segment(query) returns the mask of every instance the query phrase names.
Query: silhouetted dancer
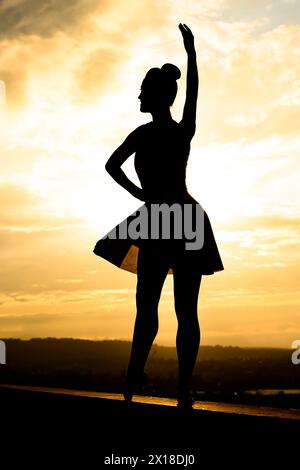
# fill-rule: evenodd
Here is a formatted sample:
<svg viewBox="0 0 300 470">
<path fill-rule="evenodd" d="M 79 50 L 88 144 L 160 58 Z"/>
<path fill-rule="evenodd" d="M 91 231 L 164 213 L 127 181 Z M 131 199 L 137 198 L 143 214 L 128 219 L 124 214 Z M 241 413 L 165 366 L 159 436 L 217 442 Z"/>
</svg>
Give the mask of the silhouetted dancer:
<svg viewBox="0 0 300 470">
<path fill-rule="evenodd" d="M 191 379 L 199 348 L 200 334 L 197 310 L 198 296 L 202 275 L 209 275 L 224 269 L 222 263 L 208 216 L 197 201 L 189 194 L 186 185 L 186 169 L 190 148 L 190 144 L 196 129 L 196 109 L 198 90 L 198 75 L 193 33 L 185 24 L 179 24 L 187 56 L 187 81 L 186 98 L 182 119 L 179 123 L 173 120 L 170 111 L 177 93 L 177 81 L 181 75 L 180 71 L 174 64 L 165 64 L 160 68 L 151 68 L 143 80 L 139 97 L 141 112 L 152 114 L 152 121 L 135 129 L 115 151 L 108 160 L 105 167 L 114 180 L 137 198 L 146 202 L 140 209 L 123 221 L 97 243 L 93 252 L 121 268 L 137 274 L 136 307 L 136 315 L 130 359 L 126 377 L 124 397 L 128 402 L 147 378 L 144 369 L 150 350 L 158 330 L 158 306 L 163 285 L 167 274 L 173 274 L 175 309 L 178 322 L 176 341 L 178 360 L 178 385 L 177 394 L 178 406 L 191 408 L 193 401 L 191 393 Z M 129 229 L 125 238 L 120 237 L 125 221 L 129 226 L 131 221 L 136 220 L 137 214 L 148 214 L 147 223 L 154 225 L 151 209 L 162 204 L 171 207 L 175 204 L 185 212 L 187 206 L 193 207 L 193 225 L 196 209 L 202 208 L 202 225 L 196 225 L 196 234 L 203 229 L 204 239 L 203 245 L 196 249 L 187 249 L 186 242 L 189 238 L 183 234 L 178 238 L 175 234 L 175 225 L 170 231 L 170 236 L 165 238 L 159 230 L 159 237 L 136 237 Z M 121 167 L 127 158 L 135 152 L 135 168 L 141 184 L 141 189 L 128 179 Z"/>
</svg>

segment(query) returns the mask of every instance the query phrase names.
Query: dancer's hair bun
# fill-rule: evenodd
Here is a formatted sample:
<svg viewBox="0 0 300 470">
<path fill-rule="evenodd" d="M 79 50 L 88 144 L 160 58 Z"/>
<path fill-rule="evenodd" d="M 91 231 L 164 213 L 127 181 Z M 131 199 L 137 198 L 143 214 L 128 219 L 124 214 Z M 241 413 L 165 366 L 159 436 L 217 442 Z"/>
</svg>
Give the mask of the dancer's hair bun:
<svg viewBox="0 0 300 470">
<path fill-rule="evenodd" d="M 161 67 L 161 71 L 165 73 L 169 78 L 173 80 L 177 80 L 181 77 L 181 73 L 179 68 L 173 64 L 167 63 Z"/>
</svg>

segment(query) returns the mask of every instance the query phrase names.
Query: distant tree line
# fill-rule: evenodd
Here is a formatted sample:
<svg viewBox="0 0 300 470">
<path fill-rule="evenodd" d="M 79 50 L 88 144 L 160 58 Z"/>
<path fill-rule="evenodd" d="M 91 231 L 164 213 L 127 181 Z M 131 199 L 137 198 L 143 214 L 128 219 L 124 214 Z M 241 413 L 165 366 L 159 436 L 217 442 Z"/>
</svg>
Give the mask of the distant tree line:
<svg viewBox="0 0 300 470">
<path fill-rule="evenodd" d="M 6 365 L 0 365 L 0 382 L 5 383 L 36 385 L 116 392 L 121 392 L 130 353 L 131 343 L 127 341 L 110 340 L 98 341 L 63 338 L 64 339 L 49 338 L 43 339 L 37 338 L 26 340 L 2 338 L 6 344 Z M 201 346 L 194 374 L 193 387 L 203 399 L 229 399 L 240 398 L 247 390 L 270 389 L 284 390 L 289 389 L 300 389 L 300 366 L 293 365 L 291 361 L 291 350 L 266 348 L 248 348 L 213 346 Z M 177 357 L 175 348 L 162 346 L 154 344 L 146 368 L 150 381 L 143 393 L 170 396 L 175 395 L 177 380 Z"/>
</svg>

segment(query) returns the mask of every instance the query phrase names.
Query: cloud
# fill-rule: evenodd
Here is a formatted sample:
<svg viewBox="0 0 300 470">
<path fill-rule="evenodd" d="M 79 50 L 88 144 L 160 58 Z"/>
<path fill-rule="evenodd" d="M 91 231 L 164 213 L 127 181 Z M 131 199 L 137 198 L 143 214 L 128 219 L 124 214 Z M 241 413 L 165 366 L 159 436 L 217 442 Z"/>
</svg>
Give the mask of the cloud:
<svg viewBox="0 0 300 470">
<path fill-rule="evenodd" d="M 84 226 L 81 219 L 77 218 L 69 219 L 56 217 L 49 214 L 45 214 L 43 205 L 44 201 L 42 198 L 29 188 L 7 182 L 0 185 L 0 198 L 1 212 L 0 228 L 1 232 L 9 232 L 11 237 L 13 232 L 33 233 L 38 232 L 48 232 Z"/>
<path fill-rule="evenodd" d="M 26 206 L 30 206 L 36 202 L 36 196 L 28 190 L 20 187 L 20 186 L 7 183 L 0 185 L 0 197 L 1 211 L 9 209 L 9 206 L 12 206 L 17 209 L 21 207 L 22 208 Z M 2 216 L 1 219 L 2 222 Z"/>
<path fill-rule="evenodd" d="M 300 25 L 281 25 L 274 29 L 264 33 L 256 34 L 250 26 L 243 22 L 230 24 L 218 21 L 205 23 L 199 37 L 199 69 L 201 74 L 200 91 L 198 111 L 198 120 L 201 126 L 200 130 L 203 141 L 218 139 L 224 141 L 234 140 L 240 138 L 261 138 L 272 135 L 283 135 L 294 134 L 298 132 L 297 123 L 299 119 L 299 73 L 300 53 L 298 45 L 300 38 Z M 222 113 L 218 112 L 221 105 Z"/>
<path fill-rule="evenodd" d="M 0 21 L 1 25 L 0 38 L 0 78 L 5 81 L 7 89 L 7 105 L 12 106 L 24 105 L 28 99 L 28 88 L 34 76 L 42 71 L 47 74 L 47 69 L 58 67 L 63 59 L 59 56 L 63 52 L 66 59 L 66 46 L 74 46 L 76 34 L 80 40 L 82 33 L 85 29 L 91 15 L 96 11 L 105 12 L 115 5 L 116 1 L 98 0 L 72 0 L 64 3 L 57 0 L 48 0 L 41 2 L 37 0 L 5 0 L 0 3 Z"/>
<path fill-rule="evenodd" d="M 300 233 L 300 218 L 298 217 L 274 215 L 266 215 L 260 216 L 251 216 L 232 221 L 228 226 L 231 230 L 240 229 L 246 229 L 250 227 L 254 229 L 279 230 L 288 230 L 290 229 Z"/>
<path fill-rule="evenodd" d="M 284 292 L 275 292 L 264 287 L 259 288 L 219 289 L 216 296 L 215 288 L 201 299 L 202 344 L 227 344 L 245 346 L 266 346 L 265 334 L 268 334 L 273 346 L 288 347 L 299 332 L 299 291 L 292 291 L 288 289 Z M 95 299 L 96 303 L 88 302 L 88 292 L 82 292 L 82 301 L 69 303 L 67 309 L 65 303 L 67 296 L 60 291 L 50 292 L 43 296 L 39 295 L 36 299 L 32 296 L 30 302 L 21 302 L 22 294 L 17 294 L 19 301 L 13 304 L 18 313 L 6 313 L 11 307 L 8 303 L 4 304 L 0 316 L 1 333 L 3 337 L 71 337 L 95 339 L 112 338 L 130 339 L 134 320 L 133 310 L 135 306 L 130 304 L 129 298 L 134 299 L 134 290 L 127 292 L 116 292 L 116 299 L 126 298 L 124 303 L 118 303 L 117 308 L 113 310 L 106 301 L 108 296 L 113 295 L 113 291 L 90 291 L 90 297 Z M 176 332 L 176 325 L 175 314 L 172 314 L 172 321 L 165 330 L 161 324 L 160 332 L 156 341 L 160 343 L 163 338 L 163 344 L 173 345 Z M 282 308 L 285 312 L 284 322 L 282 318 Z M 243 307 L 241 316 L 241 300 Z M 126 311 L 126 305 L 131 311 Z M 168 310 L 174 307 L 168 306 Z M 163 317 L 161 323 L 165 323 Z M 44 306 L 41 301 L 45 301 Z"/>
<path fill-rule="evenodd" d="M 18 1 L 4 0 L 0 6 L 0 18 L 1 28 L 0 37 L 10 38 L 17 37 L 24 35 L 37 35 L 43 37 L 50 37 L 58 31 L 67 31 L 82 23 L 89 14 L 98 9 L 106 8 L 109 2 L 102 0 L 73 0 L 66 2 L 62 2 L 59 0 L 48 0 L 41 2 L 38 0 L 16 0 Z"/>
<path fill-rule="evenodd" d="M 7 98 L 6 103 L 6 107 L 23 107 L 31 101 L 31 95 L 35 90 L 31 91 L 30 87 L 33 83 L 37 76 L 45 76 L 53 71 L 62 62 L 69 50 L 73 47 L 74 43 L 70 38 L 63 33 L 58 32 L 53 37 L 41 38 L 37 36 L 27 36 L 20 38 L 0 39 L 0 79 L 5 82 Z"/>
<path fill-rule="evenodd" d="M 74 0 L 62 3 L 58 0 L 42 2 L 38 0 L 24 1 L 0 4 L 0 21 L 2 25 L 0 36 L 0 79 L 5 81 L 7 89 L 7 106 L 23 106 L 32 100 L 30 94 L 39 92 L 37 82 L 44 82 L 42 93 L 48 94 L 48 88 L 61 86 L 63 94 L 58 94 L 58 100 L 69 101 L 79 104 L 85 101 L 89 102 L 107 90 L 107 84 L 113 85 L 114 79 L 118 82 L 118 75 L 122 73 L 122 65 L 126 63 L 133 53 L 130 49 L 141 39 L 153 33 L 153 25 L 159 22 L 158 37 L 162 32 L 165 24 L 169 22 L 168 11 L 172 5 L 168 3 L 164 5 L 157 1 L 147 0 L 143 2 L 134 0 L 129 3 L 124 0 L 101 0 Z M 52 76 L 53 82 L 48 81 Z"/>
<path fill-rule="evenodd" d="M 89 101 L 98 97 L 100 92 L 104 93 L 112 88 L 115 74 L 115 80 L 119 72 L 120 62 L 125 61 L 129 59 L 129 51 L 124 47 L 115 47 L 103 45 L 83 59 L 76 71 L 76 89 L 74 89 L 75 95 L 77 95 L 77 101 Z"/>
</svg>

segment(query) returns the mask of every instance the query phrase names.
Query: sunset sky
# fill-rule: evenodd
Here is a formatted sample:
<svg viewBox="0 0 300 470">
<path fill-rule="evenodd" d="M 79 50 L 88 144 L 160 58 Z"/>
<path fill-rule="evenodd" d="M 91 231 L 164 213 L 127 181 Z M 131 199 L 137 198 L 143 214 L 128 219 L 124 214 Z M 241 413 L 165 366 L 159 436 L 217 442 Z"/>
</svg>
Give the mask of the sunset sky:
<svg viewBox="0 0 300 470">
<path fill-rule="evenodd" d="M 120 269 L 91 253 L 96 241 L 142 204 L 113 181 L 103 168 L 109 156 L 134 128 L 151 120 L 151 115 L 140 113 L 138 95 L 142 80 L 149 68 L 172 62 L 182 70 L 177 98 L 172 109 L 173 118 L 180 121 L 185 97 L 186 55 L 178 25 L 185 22 L 194 32 L 200 78 L 196 135 L 193 140 L 187 174 L 188 189 L 209 214 L 225 268 L 223 272 L 203 277 L 198 304 L 203 344 L 291 347 L 293 341 L 300 338 L 300 204 L 299 200 L 300 158 L 300 0 L 123 0 L 0 0 L 0 78 L 6 86 L 6 104 L 0 104 L 1 291 L 0 296 L 0 337 L 28 338 L 53 336 L 98 339 L 131 339 L 135 316 L 136 275 Z M 155 343 L 175 346 L 176 320 L 174 309 L 172 274 L 164 285 L 160 306 L 160 328 Z M 137 183 L 132 156 L 122 168 Z"/>
</svg>

